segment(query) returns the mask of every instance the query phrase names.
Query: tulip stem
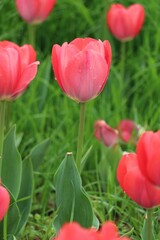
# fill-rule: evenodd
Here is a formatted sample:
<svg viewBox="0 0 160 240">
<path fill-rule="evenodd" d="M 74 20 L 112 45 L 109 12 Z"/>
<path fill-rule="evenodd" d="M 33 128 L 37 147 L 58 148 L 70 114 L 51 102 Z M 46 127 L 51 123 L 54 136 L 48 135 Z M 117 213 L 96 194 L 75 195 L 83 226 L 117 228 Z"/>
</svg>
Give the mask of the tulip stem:
<svg viewBox="0 0 160 240">
<path fill-rule="evenodd" d="M 28 29 L 29 39 L 29 43 L 33 46 L 31 47 L 35 48 L 35 26 L 32 24 L 28 24 Z"/>
<path fill-rule="evenodd" d="M 152 225 L 152 209 L 148 209 L 147 212 L 146 227 L 146 239 L 143 240 L 153 240 Z"/>
<path fill-rule="evenodd" d="M 5 102 L 1 101 L 0 102 L 0 179 L 1 181 L 2 171 L 2 161 L 3 161 L 2 157 L 3 153 L 3 149 L 4 133 L 5 117 Z"/>
<path fill-rule="evenodd" d="M 81 169 L 81 163 L 82 153 L 83 143 L 84 133 L 85 117 L 85 103 L 80 103 L 80 115 L 79 126 L 78 137 L 77 150 L 76 161 L 77 167 L 80 173 Z"/>
<path fill-rule="evenodd" d="M 7 240 L 7 212 L 5 216 L 4 215 L 3 226 L 3 239 L 6 240 Z"/>
<path fill-rule="evenodd" d="M 120 66 L 121 70 L 120 68 L 121 72 L 121 77 L 122 81 L 124 81 L 125 69 L 125 54 L 126 48 L 125 50 L 126 46 L 125 48 L 126 43 L 124 42 L 122 42 L 121 45 L 121 55 Z"/>
</svg>

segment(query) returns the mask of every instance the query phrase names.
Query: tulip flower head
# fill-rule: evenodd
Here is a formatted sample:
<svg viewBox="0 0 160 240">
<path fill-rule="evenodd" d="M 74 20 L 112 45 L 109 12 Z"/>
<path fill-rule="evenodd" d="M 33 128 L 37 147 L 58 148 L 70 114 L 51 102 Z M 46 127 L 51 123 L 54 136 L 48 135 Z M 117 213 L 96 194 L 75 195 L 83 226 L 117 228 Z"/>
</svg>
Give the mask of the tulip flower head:
<svg viewBox="0 0 160 240">
<path fill-rule="evenodd" d="M 46 19 L 52 10 L 56 2 L 56 0 L 16 0 L 16 6 L 19 13 L 22 18 L 26 21 L 31 24 L 37 24 L 41 23 L 46 20 Z"/>
<path fill-rule="evenodd" d="M 61 229 L 58 235 L 54 240 L 95 240 L 129 240 L 129 238 L 124 237 L 120 237 L 116 225 L 112 222 L 108 221 L 106 222 L 105 222 L 100 230 L 101 231 L 96 231 L 96 230 L 92 228 L 86 229 L 82 227 L 77 223 L 73 222 L 69 223 L 66 223 Z"/>
<path fill-rule="evenodd" d="M 120 4 L 112 4 L 110 8 L 107 13 L 106 18 L 107 24 L 109 28 L 109 29 L 114 36 L 121 41 L 127 41 L 131 40 L 137 36 L 141 29 L 143 25 L 145 17 L 145 11 L 142 5 L 138 4 L 133 4 L 127 8 Z"/>
<path fill-rule="evenodd" d="M 95 122 L 94 127 L 94 134 L 97 139 L 98 140 L 103 143 L 104 143 L 105 146 L 109 147 L 113 146 L 117 144 L 119 139 L 118 138 L 118 132 L 117 130 L 112 128 L 107 124 L 106 123 L 106 122 L 102 120 L 99 120 Z"/>
<path fill-rule="evenodd" d="M 61 47 L 57 44 L 54 45 L 52 51 L 52 63 L 55 77 L 59 85 L 65 94 L 72 99 L 78 102 L 86 102 L 92 99 L 99 95 L 103 89 L 106 83 L 109 73 L 111 62 L 111 48 L 109 42 L 107 41 L 96 40 L 91 38 L 78 38 L 69 43 L 65 42 Z"/>
<path fill-rule="evenodd" d="M 158 187 L 160 187 L 160 130 L 156 132 L 148 131 L 146 131 L 146 132 L 142 134 L 138 142 L 136 152 L 137 152 L 137 156 L 140 169 L 143 174 L 150 182 Z"/>
<path fill-rule="evenodd" d="M 119 136 L 122 140 L 123 141 L 127 143 L 128 142 L 136 143 L 137 141 L 137 140 L 139 129 L 138 125 L 133 122 L 132 120 L 125 119 L 120 121 L 117 127 L 117 129 L 119 132 Z"/>
<path fill-rule="evenodd" d="M 145 208 L 152 208 L 160 205 L 160 189 L 155 186 L 144 176 L 139 167 L 137 156 L 137 154 L 133 153 L 129 153 L 124 155 L 123 155 L 119 163 L 117 171 L 117 178 L 119 183 L 121 187 L 128 196 L 139 205 Z"/>
<path fill-rule="evenodd" d="M 0 43 L 0 101 L 5 100 L 5 101 L 9 101 L 13 100 L 22 94 L 25 90 L 29 84 L 34 78 L 36 75 L 37 71 L 37 67 L 39 63 L 36 59 L 36 53 L 34 49 L 33 49 L 31 45 L 25 45 L 21 47 L 20 47 L 14 43 L 7 41 L 3 41 L 1 42 Z"/>
<path fill-rule="evenodd" d="M 2 221 L 8 210 L 10 202 L 10 196 L 8 192 L 1 184 L 0 182 L 0 221 Z"/>
</svg>

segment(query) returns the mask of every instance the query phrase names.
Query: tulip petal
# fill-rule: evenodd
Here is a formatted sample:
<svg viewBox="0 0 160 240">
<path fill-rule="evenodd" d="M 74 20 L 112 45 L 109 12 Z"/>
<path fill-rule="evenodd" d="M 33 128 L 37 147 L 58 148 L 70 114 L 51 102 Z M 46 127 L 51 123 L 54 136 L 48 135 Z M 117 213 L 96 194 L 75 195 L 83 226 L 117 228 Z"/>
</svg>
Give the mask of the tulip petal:
<svg viewBox="0 0 160 240">
<path fill-rule="evenodd" d="M 16 0 L 16 4 L 18 11 L 22 17 L 23 18 L 28 22 L 30 23 L 34 21 L 35 19 L 39 8 L 40 2 L 39 0 L 38 1 L 36 0 L 32 1 L 34 0 Z"/>
<path fill-rule="evenodd" d="M 69 96 L 79 102 L 84 102 L 94 98 L 101 92 L 107 80 L 108 66 L 104 58 L 103 58 L 98 54 L 93 51 L 83 51 L 76 55 L 69 61 L 64 73 L 63 82 L 63 87 L 68 96 Z"/>
</svg>

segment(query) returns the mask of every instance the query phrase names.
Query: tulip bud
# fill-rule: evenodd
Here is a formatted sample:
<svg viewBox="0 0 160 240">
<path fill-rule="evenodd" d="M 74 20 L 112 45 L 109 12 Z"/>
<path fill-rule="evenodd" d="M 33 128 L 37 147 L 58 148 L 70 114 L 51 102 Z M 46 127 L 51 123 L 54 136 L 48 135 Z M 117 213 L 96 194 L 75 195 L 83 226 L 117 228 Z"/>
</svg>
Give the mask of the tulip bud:
<svg viewBox="0 0 160 240">
<path fill-rule="evenodd" d="M 54 6 L 56 2 L 56 0 L 16 0 L 16 6 L 19 13 L 22 18 L 26 21 L 31 24 L 36 24 L 41 23 L 47 18 Z"/>
<path fill-rule="evenodd" d="M 63 91 L 67 96 L 74 100 L 78 102 L 86 102 L 94 98 L 100 94 L 104 87 L 106 83 L 109 73 L 111 62 L 111 48 L 109 42 L 107 41 L 96 40 L 91 38 L 78 38 L 69 43 L 65 42 L 61 47 L 57 44 L 54 45 L 52 51 L 52 64 L 56 80 Z"/>
<path fill-rule="evenodd" d="M 127 41 L 131 40 L 137 36 L 141 29 L 143 25 L 145 16 L 145 11 L 142 5 L 138 4 L 134 4 L 126 8 L 123 5 L 119 4 L 112 4 L 110 8 L 107 13 L 106 18 L 107 24 L 109 28 L 109 29 L 114 36 L 121 41 Z"/>
<path fill-rule="evenodd" d="M 29 84 L 34 78 L 36 76 L 37 70 L 37 66 L 39 63 L 36 59 L 36 53 L 34 49 L 33 49 L 31 45 L 25 45 L 21 47 L 20 47 L 14 43 L 7 41 L 3 41 L 1 42 L 0 43 L 0 101 L 5 100 L 5 101 L 9 101 L 13 100 L 22 94 L 25 90 Z"/>
</svg>

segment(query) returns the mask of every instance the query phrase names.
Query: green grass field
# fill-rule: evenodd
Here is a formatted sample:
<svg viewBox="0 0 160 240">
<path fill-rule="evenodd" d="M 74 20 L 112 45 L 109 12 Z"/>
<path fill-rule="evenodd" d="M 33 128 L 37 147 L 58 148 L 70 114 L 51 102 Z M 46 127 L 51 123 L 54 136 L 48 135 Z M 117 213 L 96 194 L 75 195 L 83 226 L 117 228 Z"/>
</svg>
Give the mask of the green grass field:
<svg viewBox="0 0 160 240">
<path fill-rule="evenodd" d="M 105 89 L 97 98 L 87 103 L 85 133 L 83 155 L 92 146 L 82 174 L 83 185 L 93 203 L 96 214 L 101 223 L 109 219 L 116 223 L 122 235 L 125 234 L 133 240 L 140 240 L 140 233 L 142 229 L 145 215 L 145 209 L 141 208 L 126 196 L 118 185 L 115 175 L 118 161 L 113 162 L 108 149 L 100 144 L 93 135 L 94 122 L 99 119 L 104 119 L 110 126 L 115 127 L 121 119 L 131 119 L 142 126 L 146 130 L 160 130 L 160 24 L 160 5 L 158 1 L 149 1 L 141 0 L 137 1 L 85 0 L 58 0 L 56 5 L 48 19 L 42 24 L 36 27 L 36 36 L 35 47 L 40 64 L 37 77 L 30 85 L 26 92 L 19 99 L 9 104 L 8 113 L 11 119 L 8 128 L 16 123 L 17 131 L 17 138 L 20 139 L 19 150 L 23 157 L 27 155 L 32 147 L 47 138 L 51 138 L 51 144 L 44 161 L 40 168 L 34 175 L 35 187 L 31 214 L 25 227 L 17 239 L 24 240 L 47 240 L 54 236 L 53 221 L 56 214 L 54 182 L 53 178 L 56 170 L 60 163 L 64 159 L 66 152 L 73 152 L 75 157 L 76 152 L 79 118 L 79 105 L 65 96 L 54 79 L 51 63 L 51 51 L 53 44 L 58 43 L 68 42 L 77 37 L 91 37 L 103 40 L 108 39 L 111 43 L 113 54 L 111 71 Z M 125 46 L 111 35 L 106 26 L 105 16 L 107 8 L 112 4 L 118 2 L 127 6 L 135 2 L 140 3 L 145 7 L 146 15 L 145 22 L 142 31 L 134 40 L 127 42 Z M 15 7 L 14 1 L 0 0 L 0 40 L 9 40 L 21 45 L 28 43 L 28 26 L 19 16 Z M 154 227 L 156 240 L 160 239 L 159 217 L 160 213 L 159 208 L 154 208 L 155 222 Z M 124 151 L 135 151 L 134 147 L 126 144 L 122 146 Z M 99 165 L 103 158 L 104 163 L 103 172 Z M 125 53 L 122 57 L 122 47 L 125 47 Z M 106 181 L 102 182 L 101 173 Z"/>
</svg>

